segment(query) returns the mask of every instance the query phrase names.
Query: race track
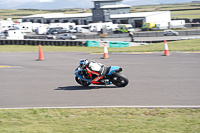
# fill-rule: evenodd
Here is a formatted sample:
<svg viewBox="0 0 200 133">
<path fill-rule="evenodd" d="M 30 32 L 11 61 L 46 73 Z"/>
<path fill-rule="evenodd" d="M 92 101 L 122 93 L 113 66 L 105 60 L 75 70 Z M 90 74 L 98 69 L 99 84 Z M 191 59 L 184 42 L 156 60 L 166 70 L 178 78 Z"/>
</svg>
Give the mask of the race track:
<svg viewBox="0 0 200 133">
<path fill-rule="evenodd" d="M 110 54 L 110 59 L 101 59 L 102 54 L 87 54 L 87 52 L 43 52 L 45 61 L 36 61 L 38 54 L 37 52 L 25 52 L 21 53 L 0 53 L 0 108 L 23 108 L 46 107 L 64 107 L 87 106 L 200 106 L 200 53 L 187 53 L 175 52 L 168 56 L 162 56 L 163 52 L 159 52 L 150 54 L 126 54 L 128 53 Z M 113 65 L 121 66 L 123 68 L 123 72 L 129 79 L 129 85 L 124 88 L 118 88 L 112 85 L 110 86 L 99 86 L 93 85 L 89 87 L 82 87 L 77 84 L 74 79 L 74 70 L 78 64 L 80 59 L 86 59 L 98 61 L 108 66 Z"/>
</svg>

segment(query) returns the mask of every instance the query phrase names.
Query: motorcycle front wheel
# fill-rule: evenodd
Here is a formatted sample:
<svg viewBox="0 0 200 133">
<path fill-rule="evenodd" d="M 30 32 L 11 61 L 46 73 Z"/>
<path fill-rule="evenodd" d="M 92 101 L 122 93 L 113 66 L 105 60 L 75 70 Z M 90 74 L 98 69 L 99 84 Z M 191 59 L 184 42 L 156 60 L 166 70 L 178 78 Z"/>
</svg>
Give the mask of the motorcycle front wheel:
<svg viewBox="0 0 200 133">
<path fill-rule="evenodd" d="M 118 87 L 125 87 L 128 83 L 129 82 L 127 77 L 124 75 L 120 73 L 117 73 L 113 74 L 113 75 L 111 80 L 114 85 Z"/>
<path fill-rule="evenodd" d="M 83 86 L 88 86 L 92 83 L 90 83 L 86 81 L 82 80 L 76 76 L 75 75 L 75 79 L 77 83 Z"/>
</svg>

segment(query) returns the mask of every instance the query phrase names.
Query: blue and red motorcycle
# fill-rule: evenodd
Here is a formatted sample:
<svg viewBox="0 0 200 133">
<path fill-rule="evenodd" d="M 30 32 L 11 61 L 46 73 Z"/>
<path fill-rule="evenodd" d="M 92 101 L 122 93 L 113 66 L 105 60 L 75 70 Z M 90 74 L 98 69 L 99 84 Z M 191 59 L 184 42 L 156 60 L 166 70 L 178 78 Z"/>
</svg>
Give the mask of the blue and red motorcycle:
<svg viewBox="0 0 200 133">
<path fill-rule="evenodd" d="M 90 71 L 87 67 L 83 68 L 79 66 L 75 69 L 75 79 L 77 83 L 83 86 L 89 86 L 90 84 L 101 85 L 109 85 L 113 84 L 118 87 L 125 87 L 128 83 L 129 82 L 127 77 L 124 74 L 120 73 L 122 70 L 123 69 L 117 66 L 111 66 L 106 68 L 106 73 L 104 77 L 99 81 L 96 82 L 97 79 L 94 77 L 100 76 L 94 71 Z"/>
</svg>

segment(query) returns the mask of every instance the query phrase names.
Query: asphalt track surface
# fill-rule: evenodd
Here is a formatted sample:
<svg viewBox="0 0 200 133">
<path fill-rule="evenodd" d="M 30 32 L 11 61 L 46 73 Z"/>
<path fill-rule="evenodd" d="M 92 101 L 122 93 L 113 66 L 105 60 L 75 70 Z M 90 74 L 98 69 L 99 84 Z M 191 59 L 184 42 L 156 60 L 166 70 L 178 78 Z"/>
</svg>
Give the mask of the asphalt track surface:
<svg viewBox="0 0 200 133">
<path fill-rule="evenodd" d="M 108 59 L 101 59 L 102 54 L 87 54 L 87 52 L 43 52 L 45 61 L 36 61 L 38 58 L 38 52 L 25 52 L 21 53 L 0 53 L 0 108 L 20 108 L 53 107 L 61 107 L 106 106 L 200 106 L 200 53 L 189 53 L 171 52 L 171 56 L 162 56 L 163 52 L 159 52 L 150 54 L 138 54 L 116 53 L 109 54 L 110 58 Z M 108 66 L 113 65 L 121 66 L 123 68 L 123 72 L 129 79 L 129 83 L 127 87 L 119 88 L 112 85 L 110 86 L 101 86 L 93 85 L 86 87 L 79 86 L 74 79 L 74 70 L 78 64 L 79 60 L 85 58 L 103 63 Z"/>
</svg>

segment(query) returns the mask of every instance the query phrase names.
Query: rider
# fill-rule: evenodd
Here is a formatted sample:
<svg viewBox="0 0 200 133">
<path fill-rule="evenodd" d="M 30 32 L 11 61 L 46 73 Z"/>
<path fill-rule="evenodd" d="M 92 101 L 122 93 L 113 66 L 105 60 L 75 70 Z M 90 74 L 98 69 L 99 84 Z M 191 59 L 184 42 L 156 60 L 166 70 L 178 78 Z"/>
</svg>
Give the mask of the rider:
<svg viewBox="0 0 200 133">
<path fill-rule="evenodd" d="M 88 61 L 88 59 L 85 59 L 80 61 L 80 66 L 88 71 L 89 74 L 91 79 L 92 79 L 91 83 L 99 83 L 99 81 L 103 83 L 104 82 L 105 82 L 103 79 L 104 75 L 105 77 L 106 71 L 106 66 L 103 64 L 93 61 Z M 94 77 L 91 75 L 95 75 L 95 77 Z"/>
</svg>

